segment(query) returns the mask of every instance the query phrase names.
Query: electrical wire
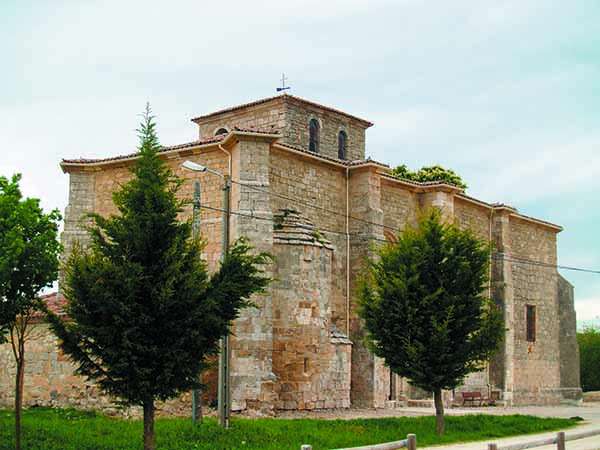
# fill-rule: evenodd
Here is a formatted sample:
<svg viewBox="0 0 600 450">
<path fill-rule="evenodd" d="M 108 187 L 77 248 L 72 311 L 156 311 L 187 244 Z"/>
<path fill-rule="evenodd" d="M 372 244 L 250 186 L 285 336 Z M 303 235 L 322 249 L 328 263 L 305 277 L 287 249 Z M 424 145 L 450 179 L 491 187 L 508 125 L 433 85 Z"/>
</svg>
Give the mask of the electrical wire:
<svg viewBox="0 0 600 450">
<path fill-rule="evenodd" d="M 503 253 L 498 252 L 491 255 L 492 259 L 508 261 L 517 264 L 523 264 L 541 267 L 557 269 L 583 272 L 587 273 L 600 274 L 600 270 L 595 270 L 570 266 L 555 264 L 512 256 L 508 256 Z M 265 217 L 256 215 L 252 212 L 250 214 L 232 210 L 228 212 L 233 215 L 275 223 L 275 219 L 271 217 Z M 318 227 L 318 231 L 323 232 L 346 236 L 345 232 Z M 199 205 L 203 209 L 225 213 L 226 211 L 221 208 L 212 207 L 207 205 Z M 389 244 L 389 241 L 371 236 L 367 236 L 369 240 L 387 244 Z M 366 237 L 359 233 L 350 233 L 351 236 L 357 236 Z M 401 230 L 394 230 L 398 232 Z"/>
</svg>

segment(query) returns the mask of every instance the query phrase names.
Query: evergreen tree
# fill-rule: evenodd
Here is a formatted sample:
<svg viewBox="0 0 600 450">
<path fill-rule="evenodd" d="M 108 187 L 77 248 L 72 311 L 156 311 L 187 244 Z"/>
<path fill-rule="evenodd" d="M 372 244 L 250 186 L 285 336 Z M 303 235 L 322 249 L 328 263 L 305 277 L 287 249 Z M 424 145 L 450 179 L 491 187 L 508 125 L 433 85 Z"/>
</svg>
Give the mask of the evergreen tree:
<svg viewBox="0 0 600 450">
<path fill-rule="evenodd" d="M 243 240 L 237 241 L 225 256 L 218 271 L 209 277 L 206 264 L 200 259 L 202 244 L 191 239 L 191 223 L 177 220 L 184 203 L 176 198 L 181 182 L 158 156 L 159 145 L 153 120 L 148 107 L 139 131 L 139 157 L 132 171 L 133 178 L 112 196 L 120 214 L 108 217 L 92 215 L 90 250 L 75 248 L 66 265 L 66 285 L 65 290 L 67 321 L 49 313 L 53 329 L 61 340 L 61 347 L 77 364 L 79 373 L 94 381 L 106 392 L 116 397 L 125 405 L 142 405 L 144 413 L 144 450 L 154 449 L 154 409 L 156 400 L 165 400 L 200 386 L 199 375 L 206 366 L 206 357 L 218 353 L 218 340 L 229 332 L 229 326 L 243 308 L 250 305 L 249 297 L 264 290 L 270 280 L 262 274 L 261 266 L 269 262 L 267 254 L 252 254 L 249 245 Z"/>
<path fill-rule="evenodd" d="M 20 175 L 14 175 L 11 180 L 0 176 L 0 344 L 9 338 L 16 364 L 15 397 L 15 442 L 17 450 L 21 448 L 21 416 L 24 380 L 25 358 L 25 344 L 30 334 L 30 318 L 38 307 L 38 294 L 45 287 L 51 286 L 57 277 L 60 246 L 57 237 L 60 215 L 56 209 L 48 214 L 41 209 L 38 199 L 23 198 L 19 187 Z"/>
<path fill-rule="evenodd" d="M 456 225 L 443 223 L 439 211 L 433 210 L 421 218 L 417 227 L 409 229 L 398 235 L 397 242 L 388 244 L 377 251 L 377 256 L 370 261 L 359 291 L 361 316 L 365 322 L 368 342 L 374 353 L 383 358 L 393 372 L 408 379 L 414 385 L 434 393 L 438 434 L 444 434 L 442 390 L 457 388 L 469 373 L 479 370 L 498 348 L 504 333 L 502 313 L 484 294 L 488 279 L 489 247 L 467 230 L 460 230 Z"/>
</svg>

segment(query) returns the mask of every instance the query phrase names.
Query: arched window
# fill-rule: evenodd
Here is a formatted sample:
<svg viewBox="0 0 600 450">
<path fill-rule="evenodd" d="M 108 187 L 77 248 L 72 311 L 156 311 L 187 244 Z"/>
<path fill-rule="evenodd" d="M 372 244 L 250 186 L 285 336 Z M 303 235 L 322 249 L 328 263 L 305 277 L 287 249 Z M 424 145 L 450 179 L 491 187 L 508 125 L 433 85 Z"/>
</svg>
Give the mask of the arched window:
<svg viewBox="0 0 600 450">
<path fill-rule="evenodd" d="M 319 137 L 320 127 L 317 119 L 312 118 L 309 123 L 309 150 L 318 154 L 319 150 Z"/>
<path fill-rule="evenodd" d="M 347 158 L 347 133 L 343 130 L 339 132 L 338 137 L 338 158 L 342 160 L 346 160 Z"/>
<path fill-rule="evenodd" d="M 229 133 L 227 132 L 229 131 L 225 128 L 220 128 L 215 132 L 215 136 L 225 134 Z"/>
</svg>

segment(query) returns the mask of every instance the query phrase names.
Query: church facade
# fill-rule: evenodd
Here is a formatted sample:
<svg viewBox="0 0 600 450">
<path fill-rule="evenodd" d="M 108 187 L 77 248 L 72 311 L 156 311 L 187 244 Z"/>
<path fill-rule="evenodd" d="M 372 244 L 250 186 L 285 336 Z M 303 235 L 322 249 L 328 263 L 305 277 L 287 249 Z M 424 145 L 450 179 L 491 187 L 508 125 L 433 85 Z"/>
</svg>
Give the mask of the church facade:
<svg viewBox="0 0 600 450">
<path fill-rule="evenodd" d="M 356 312 L 355 283 L 373 246 L 387 241 L 415 222 L 420 210 L 437 206 L 446 217 L 494 244 L 489 294 L 503 308 L 507 329 L 501 351 L 486 369 L 470 376 L 462 388 L 446 396 L 460 398 L 460 390 L 477 391 L 496 396 L 508 404 L 553 404 L 581 399 L 572 286 L 557 273 L 557 236 L 562 227 L 525 215 L 505 204 L 492 204 L 470 197 L 457 187 L 440 182 L 419 183 L 395 178 L 388 166 L 365 157 L 365 132 L 373 123 L 344 112 L 290 95 L 282 95 L 193 118 L 198 127 L 198 140 L 162 149 L 161 155 L 177 174 L 186 179 L 180 194 L 191 199 L 195 179 L 201 183 L 200 230 L 207 242 L 204 255 L 211 269 L 218 265 L 221 250 L 222 180 L 210 173 L 193 173 L 182 168 L 183 161 L 190 160 L 231 176 L 231 239 L 245 235 L 257 249 L 275 255 L 275 263 L 268 269 L 274 280 L 267 293 L 255 299 L 258 308 L 247 309 L 235 323 L 231 340 L 232 410 L 260 411 L 360 407 L 387 407 L 401 404 L 404 400 L 426 396 L 387 369 L 382 360 L 371 354 L 363 343 L 363 328 Z M 60 165 L 71 181 L 62 239 L 65 259 L 75 242 L 87 244 L 84 213 L 110 214 L 116 212 L 111 195 L 128 177 L 135 154 L 96 159 L 64 159 Z M 25 391 L 27 404 L 110 407 L 111 402 L 73 372 L 73 367 L 56 346 L 56 340 L 40 320 L 38 337 L 31 341 Z M 0 404 L 10 402 L 13 368 L 8 347 L 0 348 Z M 184 219 L 192 216 L 191 206 L 182 213 Z M 61 305 L 59 293 L 48 301 Z M 187 404 L 189 395 L 173 403 Z"/>
</svg>

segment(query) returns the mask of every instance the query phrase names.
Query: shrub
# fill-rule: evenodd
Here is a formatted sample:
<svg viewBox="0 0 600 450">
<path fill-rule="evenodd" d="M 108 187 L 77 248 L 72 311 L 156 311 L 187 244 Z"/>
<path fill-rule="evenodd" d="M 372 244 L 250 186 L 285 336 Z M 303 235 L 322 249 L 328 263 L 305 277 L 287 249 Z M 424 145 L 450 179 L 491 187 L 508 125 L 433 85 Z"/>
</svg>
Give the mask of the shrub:
<svg viewBox="0 0 600 450">
<path fill-rule="evenodd" d="M 393 169 L 393 175 L 400 178 L 412 181 L 423 182 L 430 182 L 434 181 L 445 182 L 463 189 L 467 189 L 467 185 L 460 176 L 450 169 L 447 169 L 438 165 L 422 167 L 422 168 L 416 171 L 412 171 L 405 165 L 401 165 Z"/>
<path fill-rule="evenodd" d="M 593 328 L 588 328 L 583 331 L 578 333 L 577 337 L 580 353 L 581 381 L 583 391 L 595 391 L 600 390 L 600 330 Z"/>
</svg>

